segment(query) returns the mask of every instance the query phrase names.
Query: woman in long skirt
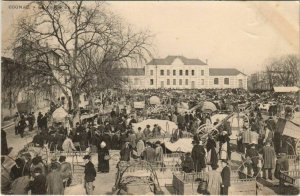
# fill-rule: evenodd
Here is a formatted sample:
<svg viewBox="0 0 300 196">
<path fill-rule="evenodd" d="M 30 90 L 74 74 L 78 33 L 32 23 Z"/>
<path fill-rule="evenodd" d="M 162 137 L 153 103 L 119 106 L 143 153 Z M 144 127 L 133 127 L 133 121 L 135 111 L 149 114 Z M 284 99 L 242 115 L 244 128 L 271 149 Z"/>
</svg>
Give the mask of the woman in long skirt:
<svg viewBox="0 0 300 196">
<path fill-rule="evenodd" d="M 108 173 L 109 171 L 109 151 L 107 147 L 106 148 L 106 144 L 103 140 L 100 145 L 100 148 L 98 150 L 98 172 Z"/>
</svg>

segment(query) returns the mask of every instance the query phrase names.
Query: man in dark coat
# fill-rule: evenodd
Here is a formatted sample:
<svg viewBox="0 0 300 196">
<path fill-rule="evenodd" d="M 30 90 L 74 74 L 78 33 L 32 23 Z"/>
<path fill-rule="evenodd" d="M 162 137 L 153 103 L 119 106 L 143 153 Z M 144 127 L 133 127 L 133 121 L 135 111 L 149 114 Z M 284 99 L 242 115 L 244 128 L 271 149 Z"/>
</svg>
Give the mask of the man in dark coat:
<svg viewBox="0 0 300 196">
<path fill-rule="evenodd" d="M 276 168 L 275 167 L 275 164 L 276 154 L 274 149 L 270 144 L 268 141 L 266 144 L 267 145 L 263 147 L 263 157 L 264 161 L 263 170 L 263 178 L 266 179 L 266 174 L 268 171 L 268 177 L 271 181 L 272 179 L 272 169 Z"/>
<path fill-rule="evenodd" d="M 45 129 L 49 128 L 48 127 L 48 115 L 46 112 L 45 114 L 41 119 L 41 127 Z"/>
<path fill-rule="evenodd" d="M 200 172 L 203 168 L 206 168 L 205 159 L 206 153 L 204 147 L 202 145 L 202 140 L 201 142 L 201 146 L 199 140 L 194 140 L 193 143 L 194 145 L 192 151 L 192 158 L 194 163 L 195 169 L 196 172 Z"/>
<path fill-rule="evenodd" d="M 18 158 L 14 161 L 16 162 L 16 166 L 15 164 L 11 169 L 10 173 L 10 177 L 12 180 L 13 181 L 18 178 L 24 175 L 21 173 L 23 173 L 24 163 L 23 159 L 19 158 Z"/>
<path fill-rule="evenodd" d="M 218 164 L 218 156 L 216 150 L 216 143 L 211 134 L 209 134 L 208 137 L 206 147 L 208 153 L 208 157 L 209 155 L 211 156 L 209 157 L 208 158 L 208 163 L 206 164 L 211 165 L 211 167 L 217 166 Z"/>
<path fill-rule="evenodd" d="M 60 174 L 60 169 L 57 164 L 52 164 L 51 167 L 51 172 L 47 175 L 46 179 L 47 189 L 47 194 L 52 195 L 63 195 L 64 193 L 63 180 L 61 172 Z"/>
<path fill-rule="evenodd" d="M 85 184 L 86 194 L 91 195 L 93 194 L 94 187 L 93 183 L 95 180 L 96 175 L 96 171 L 94 165 L 91 161 L 91 157 L 90 155 L 86 155 L 82 158 L 85 160 L 85 168 L 84 172 L 85 174 L 84 181 L 85 179 Z"/>
<path fill-rule="evenodd" d="M 42 127 L 42 120 L 43 116 L 40 111 L 37 118 L 37 123 L 38 129 L 39 131 Z"/>
<path fill-rule="evenodd" d="M 72 168 L 70 163 L 68 162 L 66 162 L 66 157 L 64 156 L 60 156 L 59 160 L 60 164 L 60 172 L 62 176 L 64 184 L 64 187 L 68 186 L 70 184 L 72 176 Z"/>
<path fill-rule="evenodd" d="M 221 195 L 228 195 L 228 188 L 231 184 L 230 183 L 230 169 L 226 160 L 222 160 L 222 164 L 223 168 L 221 174 L 222 180 Z"/>
<path fill-rule="evenodd" d="M 34 195 L 46 195 L 46 176 L 42 174 L 42 169 L 38 167 L 34 169 L 34 174 L 33 176 L 34 180 L 29 182 L 29 190 L 31 190 L 31 194 Z"/>
<path fill-rule="evenodd" d="M 186 153 L 185 157 L 182 163 L 182 170 L 186 173 L 190 173 L 194 171 L 194 166 L 193 159 L 191 157 L 191 153 L 189 152 L 187 153 Z"/>
<path fill-rule="evenodd" d="M 120 153 L 121 159 L 119 160 L 124 161 L 130 161 L 130 159 L 132 148 L 129 142 L 125 142 L 125 143 L 122 147 Z"/>
<path fill-rule="evenodd" d="M 22 139 L 24 135 L 24 131 L 27 126 L 27 124 L 25 120 L 25 118 L 22 114 L 21 119 L 18 124 L 18 132 L 20 135 Z"/>
<path fill-rule="evenodd" d="M 152 148 L 152 144 L 149 142 L 146 143 L 147 147 L 146 146 L 145 150 L 143 154 L 144 160 L 145 160 L 149 162 L 154 162 L 155 160 L 155 150 L 156 149 Z"/>
<path fill-rule="evenodd" d="M 257 166 L 259 161 L 259 157 L 258 157 L 259 155 L 256 149 L 255 150 L 255 146 L 253 143 L 250 148 L 246 150 L 246 156 L 245 154 L 246 158 L 250 161 L 249 162 L 247 165 L 248 175 L 251 175 L 251 171 L 253 168 L 253 176 L 256 176 L 258 173 L 258 168 Z"/>
</svg>

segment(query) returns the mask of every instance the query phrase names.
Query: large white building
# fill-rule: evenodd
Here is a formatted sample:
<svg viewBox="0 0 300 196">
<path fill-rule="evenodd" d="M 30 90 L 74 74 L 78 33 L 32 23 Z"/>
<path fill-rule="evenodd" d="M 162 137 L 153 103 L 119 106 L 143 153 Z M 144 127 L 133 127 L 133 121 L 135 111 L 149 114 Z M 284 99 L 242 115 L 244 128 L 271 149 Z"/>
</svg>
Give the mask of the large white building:
<svg viewBox="0 0 300 196">
<path fill-rule="evenodd" d="M 123 75 L 128 81 L 128 89 L 156 89 L 160 88 L 173 89 L 199 89 L 222 88 L 240 88 L 247 89 L 247 76 L 238 70 L 233 68 L 209 68 L 207 62 L 204 62 L 199 59 L 190 59 L 183 56 L 167 56 L 166 58 L 160 59 L 154 59 L 147 63 L 144 68 L 130 68 L 126 71 L 123 71 Z"/>
</svg>

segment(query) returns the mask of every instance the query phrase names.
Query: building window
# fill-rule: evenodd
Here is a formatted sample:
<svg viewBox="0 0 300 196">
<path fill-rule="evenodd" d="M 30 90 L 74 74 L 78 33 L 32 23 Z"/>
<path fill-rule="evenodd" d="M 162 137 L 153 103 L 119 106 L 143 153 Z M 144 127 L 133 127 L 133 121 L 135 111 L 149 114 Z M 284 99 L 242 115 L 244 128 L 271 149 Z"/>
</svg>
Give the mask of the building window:
<svg viewBox="0 0 300 196">
<path fill-rule="evenodd" d="M 169 77 L 170 74 L 170 70 L 167 70 L 167 74 Z"/>
<path fill-rule="evenodd" d="M 179 85 L 182 85 L 182 79 L 179 79 Z"/>
<path fill-rule="evenodd" d="M 224 83 L 225 85 L 229 85 L 229 78 L 224 78 Z"/>
<path fill-rule="evenodd" d="M 179 70 L 179 75 L 182 76 L 183 74 L 183 70 Z"/>
<path fill-rule="evenodd" d="M 195 71 L 193 69 L 192 71 L 192 76 L 194 76 L 195 75 Z"/>
<path fill-rule="evenodd" d="M 139 81 L 138 77 L 137 79 L 136 77 L 134 80 L 134 85 L 138 85 Z"/>
<path fill-rule="evenodd" d="M 185 80 L 185 85 L 188 85 L 188 79 Z"/>
<path fill-rule="evenodd" d="M 150 75 L 153 76 L 154 72 L 153 74 L 153 70 L 150 70 Z"/>
<path fill-rule="evenodd" d="M 201 85 L 204 85 L 204 79 L 201 79 Z"/>
<path fill-rule="evenodd" d="M 244 80 L 240 79 L 238 80 L 239 88 L 243 88 L 243 81 Z"/>
<path fill-rule="evenodd" d="M 204 76 L 204 70 L 201 70 L 201 76 Z"/>
<path fill-rule="evenodd" d="M 170 79 L 167 79 L 167 85 L 170 85 Z"/>
<path fill-rule="evenodd" d="M 163 76 L 164 74 L 164 70 L 160 70 L 160 75 Z"/>
<path fill-rule="evenodd" d="M 176 70 L 173 70 L 173 76 L 176 76 Z"/>
<path fill-rule="evenodd" d="M 150 85 L 154 85 L 154 80 L 152 79 L 150 79 Z"/>
<path fill-rule="evenodd" d="M 189 72 L 188 70 L 185 70 L 185 75 L 188 76 Z"/>
<path fill-rule="evenodd" d="M 214 83 L 215 85 L 219 84 L 219 78 L 214 78 Z"/>
<path fill-rule="evenodd" d="M 173 85 L 176 85 L 176 79 L 173 79 Z"/>
</svg>

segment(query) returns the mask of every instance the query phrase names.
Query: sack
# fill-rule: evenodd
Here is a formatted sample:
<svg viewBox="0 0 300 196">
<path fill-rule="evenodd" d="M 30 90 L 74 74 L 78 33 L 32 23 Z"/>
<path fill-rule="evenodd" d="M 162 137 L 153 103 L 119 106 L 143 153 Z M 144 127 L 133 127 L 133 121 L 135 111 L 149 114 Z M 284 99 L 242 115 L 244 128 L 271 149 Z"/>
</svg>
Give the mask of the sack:
<svg viewBox="0 0 300 196">
<path fill-rule="evenodd" d="M 104 158 L 104 160 L 109 160 L 111 157 L 109 155 L 105 155 Z"/>
</svg>

